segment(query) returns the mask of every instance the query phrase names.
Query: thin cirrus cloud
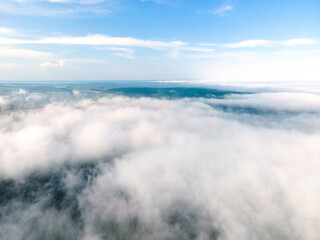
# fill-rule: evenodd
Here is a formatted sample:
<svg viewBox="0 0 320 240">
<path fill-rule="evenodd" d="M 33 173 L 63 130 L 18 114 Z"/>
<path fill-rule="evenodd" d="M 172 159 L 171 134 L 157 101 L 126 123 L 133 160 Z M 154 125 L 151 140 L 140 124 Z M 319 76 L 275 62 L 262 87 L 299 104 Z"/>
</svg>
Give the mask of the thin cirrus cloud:
<svg viewBox="0 0 320 240">
<path fill-rule="evenodd" d="M 226 16 L 227 13 L 233 10 L 233 6 L 229 5 L 224 5 L 226 6 L 221 6 L 221 7 L 216 9 L 213 11 L 210 12 L 212 13 L 219 16 Z"/>
<path fill-rule="evenodd" d="M 316 43 L 317 41 L 313 39 L 303 38 L 297 38 L 295 39 L 291 39 L 283 41 L 279 41 L 259 40 L 247 40 L 239 42 L 224 44 L 222 44 L 222 47 L 229 48 L 242 48 L 251 47 L 249 48 L 256 47 L 262 47 L 281 46 L 290 46 L 307 45 Z"/>
<path fill-rule="evenodd" d="M 144 48 L 158 50 L 163 51 L 174 50 L 178 51 L 207 52 L 213 52 L 214 50 L 210 48 L 190 46 L 188 43 L 181 41 L 160 41 L 140 39 L 131 37 L 113 37 L 105 35 L 97 34 L 80 37 L 68 37 L 64 36 L 58 37 L 46 37 L 37 39 L 12 38 L 9 36 L 0 38 L 0 44 L 5 46 L 10 45 L 44 45 L 48 46 L 53 45 L 72 45 L 93 46 L 94 49 L 101 50 L 111 51 L 116 52 L 112 55 L 116 56 L 129 59 L 133 59 L 132 53 L 134 52 L 134 48 Z M 26 50 L 24 51 L 20 51 L 23 55 L 20 57 L 25 57 L 30 53 L 31 57 L 28 58 L 35 58 L 35 51 L 31 50 Z M 11 54 L 10 56 L 18 57 L 19 50 L 14 53 L 16 54 Z M 40 58 L 43 58 L 47 56 L 46 53 L 41 54 L 39 51 Z M 7 50 L 10 52 L 12 50 Z"/>
<path fill-rule="evenodd" d="M 94 49 L 107 51 L 114 52 L 113 55 L 119 57 L 129 59 L 133 59 L 135 58 L 131 55 L 134 53 L 134 50 L 130 48 L 120 47 L 114 47 L 110 46 L 112 47 L 94 47 Z"/>
<path fill-rule="evenodd" d="M 129 37 L 114 37 L 98 34 L 89 35 L 82 37 L 51 37 L 34 40 L 20 39 L 0 38 L 0 44 L 53 44 L 76 45 L 99 45 L 122 46 L 141 47 L 158 49 L 165 48 L 171 48 L 178 47 L 186 45 L 186 43 L 181 41 L 174 41 L 168 42 L 162 41 L 146 40 Z"/>
<path fill-rule="evenodd" d="M 177 3 L 177 1 L 173 0 L 141 0 L 141 2 L 152 2 L 157 4 L 161 4 L 175 6 Z"/>
<path fill-rule="evenodd" d="M 187 50 L 205 52 L 212 51 L 212 49 L 195 47 L 190 47 L 187 42 L 181 41 L 164 41 L 140 39 L 132 37 L 116 37 L 100 34 L 92 34 L 84 36 L 70 36 L 48 37 L 34 40 L 17 38 L 7 38 L 15 32 L 11 29 L 2 27 L 0 30 L 0 35 L 7 35 L 7 37 L 0 37 L 0 45 L 9 45 L 32 44 L 52 44 L 75 45 L 84 45 L 111 46 L 105 49 L 106 50 L 133 51 L 122 47 L 140 47 L 157 49 L 178 48 Z M 240 41 L 240 42 L 218 44 L 216 43 L 199 43 L 198 46 L 209 47 L 216 46 L 214 47 L 231 48 L 245 48 L 262 47 L 285 46 L 293 46 L 314 44 L 318 42 L 317 40 L 308 38 L 296 38 L 280 41 L 274 41 L 261 39 Z M 116 46 L 121 47 L 123 48 L 116 48 Z"/>
<path fill-rule="evenodd" d="M 262 39 L 252 40 L 248 40 L 237 42 L 216 44 L 218 43 L 205 43 L 193 44 L 183 41 L 176 40 L 174 41 L 162 41 L 158 40 L 142 39 L 131 37 L 116 37 L 100 34 L 92 34 L 84 36 L 62 36 L 44 37 L 35 39 L 30 36 L 24 35 L 23 32 L 13 29 L 2 27 L 0 29 L 0 46 L 2 45 L 0 57 L 17 57 L 29 59 L 40 59 L 43 61 L 51 60 L 49 58 L 55 55 L 51 53 L 27 49 L 21 49 L 17 47 L 26 45 L 31 46 L 45 46 L 50 49 L 55 45 L 89 46 L 93 49 L 114 52 L 112 56 L 130 59 L 134 58 L 132 54 L 136 51 L 136 48 L 142 48 L 163 51 L 169 51 L 168 56 L 175 58 L 198 59 L 224 57 L 247 57 L 249 54 L 229 53 L 223 53 L 223 49 L 259 48 L 274 47 L 292 47 L 302 45 L 309 45 L 318 43 L 319 40 L 307 38 L 298 38 L 279 41 L 280 40 L 266 40 Z M 260 52 L 255 51 L 255 54 Z M 251 51 L 249 56 L 252 56 Z"/>
<path fill-rule="evenodd" d="M 7 48 L 0 48 L 0 57 L 16 57 L 30 59 L 37 59 L 41 58 L 41 59 L 45 58 L 49 58 L 54 57 L 54 54 L 50 52 L 45 52 L 27 49 L 23 49 Z"/>
<path fill-rule="evenodd" d="M 60 3 L 64 4 L 65 3 L 82 4 L 86 5 L 87 4 L 96 4 L 100 3 L 107 2 L 107 0 L 4 0 L 3 3 L 22 3 L 26 4 L 30 3 L 43 2 L 56 3 Z"/>
<path fill-rule="evenodd" d="M 26 15 L 47 16 L 51 16 L 64 15 L 69 16 L 73 15 L 92 14 L 96 15 L 109 14 L 111 10 L 114 0 L 4 0 L 0 2 L 0 12 L 17 15 Z"/>
<path fill-rule="evenodd" d="M 107 2 L 106 0 L 46 0 L 47 2 L 56 3 L 70 3 L 84 5 L 91 5 Z"/>
<path fill-rule="evenodd" d="M 129 53 L 133 53 L 134 51 L 133 49 L 121 47 L 95 47 L 94 49 L 102 50 L 111 51 L 124 52 Z"/>
<path fill-rule="evenodd" d="M 4 27 L 0 27 L 0 36 L 2 35 L 9 36 L 13 36 L 17 35 L 17 31 L 13 29 Z"/>
<path fill-rule="evenodd" d="M 130 59 L 134 59 L 134 57 L 129 53 L 122 52 L 118 52 L 113 54 L 115 56 L 117 56 L 123 58 Z"/>
<path fill-rule="evenodd" d="M 317 41 L 313 39 L 299 38 L 297 39 L 292 39 L 285 41 L 282 42 L 282 45 L 287 46 L 294 46 L 298 45 L 313 44 L 317 42 Z"/>
<path fill-rule="evenodd" d="M 224 5 L 220 7 L 213 10 L 200 10 L 196 13 L 203 14 L 211 14 L 216 15 L 222 17 L 227 16 L 229 11 L 230 13 L 233 9 L 233 6 L 229 5 Z"/>
<path fill-rule="evenodd" d="M 201 54 L 186 54 L 185 57 L 187 59 L 203 59 L 222 58 L 232 58 L 245 59 L 249 57 L 251 57 L 257 54 L 257 52 L 249 51 L 247 52 L 221 52 L 213 53 L 215 52 L 209 53 L 210 52 L 206 53 L 205 52 Z"/>
<path fill-rule="evenodd" d="M 229 48 L 235 48 L 252 47 L 256 47 L 261 46 L 265 47 L 273 45 L 271 41 L 263 40 L 246 40 L 244 41 L 233 43 L 223 44 L 222 47 Z"/>
</svg>

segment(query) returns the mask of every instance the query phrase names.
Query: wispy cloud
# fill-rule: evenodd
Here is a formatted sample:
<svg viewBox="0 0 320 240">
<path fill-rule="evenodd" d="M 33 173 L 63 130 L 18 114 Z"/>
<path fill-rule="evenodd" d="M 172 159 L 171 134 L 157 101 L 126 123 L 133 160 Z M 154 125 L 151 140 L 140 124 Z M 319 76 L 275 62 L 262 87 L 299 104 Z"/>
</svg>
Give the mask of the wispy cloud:
<svg viewBox="0 0 320 240">
<path fill-rule="evenodd" d="M 0 35 L 9 36 L 15 36 L 17 35 L 17 31 L 11 28 L 1 27 L 0 28 Z"/>
<path fill-rule="evenodd" d="M 212 12 L 213 14 L 221 16 L 226 16 L 227 13 L 233 10 L 233 6 L 229 5 L 223 5 L 225 6 L 221 6 L 221 7 L 216 9 L 213 11 Z"/>
<path fill-rule="evenodd" d="M 0 12 L 18 15 L 26 15 L 49 16 L 59 15 L 74 16 L 89 13 L 96 15 L 109 14 L 113 4 L 114 0 L 5 0 L 0 2 Z"/>
<path fill-rule="evenodd" d="M 197 11 L 197 13 L 202 14 L 210 14 L 217 15 L 223 17 L 223 16 L 227 16 L 227 13 L 233 10 L 233 6 L 229 5 L 224 5 L 220 7 L 213 10 L 201 10 Z"/>
<path fill-rule="evenodd" d="M 89 35 L 82 37 L 52 37 L 44 38 L 36 40 L 20 39 L 0 38 L 0 44 L 44 44 L 53 44 L 76 45 L 93 45 L 120 46 L 141 47 L 159 49 L 173 48 L 180 47 L 186 45 L 186 43 L 181 41 L 170 41 L 172 42 L 149 40 L 139 39 L 131 37 L 114 37 L 98 34 L 93 35 Z"/>
<path fill-rule="evenodd" d="M 95 47 L 95 49 L 102 50 L 110 51 L 114 51 L 125 52 L 130 53 L 134 52 L 134 50 L 129 48 L 119 47 Z"/>
<path fill-rule="evenodd" d="M 226 48 L 237 48 L 252 47 L 256 47 L 260 46 L 267 47 L 272 45 L 273 43 L 273 42 L 265 40 L 247 40 L 243 41 L 234 43 L 225 44 L 221 45 Z"/>
<path fill-rule="evenodd" d="M 252 51 L 248 52 L 223 52 L 211 53 L 193 54 L 186 54 L 185 57 L 187 59 L 203 59 L 222 58 L 239 58 L 246 59 L 257 54 L 257 52 L 253 52 Z"/>
<path fill-rule="evenodd" d="M 182 53 L 189 52 L 193 52 L 197 54 L 209 54 L 214 52 L 215 50 L 211 48 L 196 47 L 192 47 L 186 46 L 187 47 L 173 48 L 171 49 L 166 56 L 168 56 L 172 58 L 178 58 L 182 56 L 182 54 Z M 183 55 L 184 58 L 186 56 L 184 55 Z"/>
<path fill-rule="evenodd" d="M 272 41 L 260 39 L 258 40 L 247 40 L 239 42 L 224 44 L 222 44 L 222 47 L 229 48 L 233 48 L 260 47 L 282 46 L 291 46 L 306 45 L 313 44 L 317 42 L 315 39 L 299 38 L 295 39 L 291 39 L 282 41 Z"/>
<path fill-rule="evenodd" d="M 76 4 L 89 5 L 96 4 L 100 3 L 107 2 L 107 0 L 43 0 L 45 1 L 55 3 L 71 3 Z"/>
<path fill-rule="evenodd" d="M 235 57 L 247 57 L 252 55 L 252 51 L 250 54 L 244 53 L 228 53 L 223 50 L 228 49 L 278 47 L 284 48 L 302 45 L 308 45 L 317 43 L 318 41 L 314 39 L 304 38 L 298 38 L 279 41 L 262 39 L 248 40 L 230 43 L 201 43 L 196 45 L 181 41 L 163 41 L 146 39 L 142 39 L 131 37 L 116 37 L 99 34 L 94 34 L 83 36 L 62 36 L 46 37 L 34 39 L 32 37 L 26 38 L 26 36 L 13 37 L 9 36 L 15 32 L 11 29 L 2 27 L 0 30 L 4 37 L 0 37 L 0 45 L 6 46 L 1 49 L 0 56 L 27 58 L 34 59 L 38 58 L 42 59 L 46 58 L 46 60 L 55 55 L 51 53 L 26 49 L 12 48 L 4 48 L 7 46 L 22 46 L 26 45 L 43 46 L 50 48 L 50 45 L 62 45 L 89 46 L 97 50 L 108 51 L 112 51 L 114 56 L 130 59 L 134 58 L 132 54 L 138 48 L 152 49 L 167 52 L 164 56 L 172 58 L 197 59 Z M 46 64 L 49 66 L 56 66 L 51 64 Z"/>
<path fill-rule="evenodd" d="M 85 5 L 96 4 L 111 1 L 109 0 L 4 0 L 1 2 L 6 3 L 22 3 L 26 4 L 46 2 L 53 3 L 70 4 L 81 4 Z"/>
<path fill-rule="evenodd" d="M 139 0 L 142 2 L 152 2 L 157 4 L 161 4 L 174 6 L 178 3 L 174 0 Z"/>
<path fill-rule="evenodd" d="M 24 49 L 6 48 L 0 48 L 0 57 L 14 57 L 32 59 L 39 59 L 49 58 L 54 56 L 54 54 L 50 52 L 46 52 L 38 51 L 28 49 Z"/>
<path fill-rule="evenodd" d="M 134 59 L 133 55 L 132 55 L 134 52 L 134 50 L 130 48 L 118 47 L 96 47 L 96 49 L 101 50 L 116 52 L 112 55 L 119 57 L 129 59 Z"/>
<path fill-rule="evenodd" d="M 134 59 L 134 58 L 130 53 L 120 52 L 116 52 L 118 53 L 114 53 L 113 55 L 123 58 L 130 59 Z"/>
<path fill-rule="evenodd" d="M 211 48 L 197 47 L 184 47 L 181 49 L 187 51 L 198 52 L 207 53 L 214 52 L 215 50 Z"/>
<path fill-rule="evenodd" d="M 208 47 L 214 47 L 220 45 L 216 43 L 200 43 L 196 45 L 199 45 L 197 46 Z"/>
<path fill-rule="evenodd" d="M 287 46 L 293 46 L 302 45 L 313 44 L 317 42 L 315 39 L 299 38 L 295 39 L 292 39 L 285 41 L 282 42 L 282 45 Z"/>
</svg>

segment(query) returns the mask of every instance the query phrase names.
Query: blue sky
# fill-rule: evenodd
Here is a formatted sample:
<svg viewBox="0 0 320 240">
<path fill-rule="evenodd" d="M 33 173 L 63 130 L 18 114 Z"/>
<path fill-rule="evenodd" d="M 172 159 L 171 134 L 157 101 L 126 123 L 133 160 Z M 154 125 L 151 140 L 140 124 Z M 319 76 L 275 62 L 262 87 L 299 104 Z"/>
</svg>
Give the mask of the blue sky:
<svg viewBox="0 0 320 240">
<path fill-rule="evenodd" d="M 253 81 L 320 81 L 320 1 L 314 0 L 271 0 L 267 1 L 229 0 L 204 0 L 200 1 L 188 0 L 26 0 L 0 0 L 0 80 L 128 80 L 132 79 L 169 80 L 192 80 L 216 82 Z"/>
</svg>

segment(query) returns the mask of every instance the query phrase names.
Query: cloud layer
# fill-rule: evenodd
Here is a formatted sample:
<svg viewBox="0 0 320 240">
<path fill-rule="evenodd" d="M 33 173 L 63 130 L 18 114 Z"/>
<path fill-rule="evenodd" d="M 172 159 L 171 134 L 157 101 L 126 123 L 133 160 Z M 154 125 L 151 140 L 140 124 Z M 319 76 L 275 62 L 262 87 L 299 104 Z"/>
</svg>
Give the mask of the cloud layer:
<svg viewBox="0 0 320 240">
<path fill-rule="evenodd" d="M 2 239 L 22 239 L 53 238 L 58 236 L 69 239 L 234 239 L 317 239 L 319 235 L 319 207 L 320 195 L 317 190 L 320 179 L 318 175 L 320 167 L 318 143 L 320 139 L 319 124 L 319 96 L 314 94 L 281 92 L 232 95 L 219 99 L 188 98 L 175 100 L 110 96 L 93 99 L 86 97 L 85 92 L 77 90 L 67 94 L 62 92 L 59 102 L 50 92 L 30 92 L 23 89 L 18 89 L 0 97 L 0 107 L 6 111 L 1 114 L 0 129 L 0 191 L 10 185 L 11 195 L 4 198 L 1 205 L 0 230 Z M 38 223 L 37 231 L 32 227 L 32 222 Z M 15 111 L 21 101 L 25 104 Z M 20 191 L 27 191 L 24 199 Z"/>
</svg>

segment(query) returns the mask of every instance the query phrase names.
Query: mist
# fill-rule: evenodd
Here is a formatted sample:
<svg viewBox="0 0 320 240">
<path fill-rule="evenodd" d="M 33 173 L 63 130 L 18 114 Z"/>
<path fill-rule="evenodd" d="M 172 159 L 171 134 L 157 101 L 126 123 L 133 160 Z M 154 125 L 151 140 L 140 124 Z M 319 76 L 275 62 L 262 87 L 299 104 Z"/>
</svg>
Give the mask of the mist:
<svg viewBox="0 0 320 240">
<path fill-rule="evenodd" d="M 15 88 L 2 93 L 0 100 L 0 239 L 72 239 L 95 240 L 103 239 L 172 240 L 176 239 L 205 240 L 223 240 L 244 239 L 271 240 L 318 239 L 320 232 L 320 195 L 319 191 L 320 149 L 319 115 L 320 97 L 316 93 L 279 91 L 267 92 L 262 91 L 237 93 L 233 91 L 218 97 L 180 97 L 176 98 L 144 96 L 135 97 L 124 94 L 102 94 L 76 88 L 69 91 L 50 91 Z"/>
</svg>

